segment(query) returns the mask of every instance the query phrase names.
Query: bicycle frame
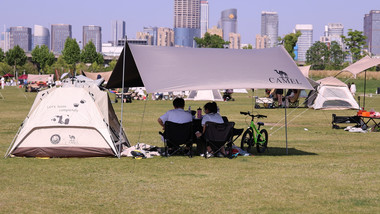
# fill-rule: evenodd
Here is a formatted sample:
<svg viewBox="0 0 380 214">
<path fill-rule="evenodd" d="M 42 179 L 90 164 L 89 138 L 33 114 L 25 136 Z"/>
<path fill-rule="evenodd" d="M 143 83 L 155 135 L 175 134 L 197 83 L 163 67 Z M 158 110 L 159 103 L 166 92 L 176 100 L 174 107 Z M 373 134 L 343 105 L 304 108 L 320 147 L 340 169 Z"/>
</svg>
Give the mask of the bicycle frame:
<svg viewBox="0 0 380 214">
<path fill-rule="evenodd" d="M 259 130 L 260 130 L 260 124 L 258 128 L 256 128 L 256 126 L 254 122 L 254 120 L 252 117 L 251 122 L 249 129 L 253 130 L 252 131 L 252 134 L 254 142 L 253 146 L 254 145 L 258 143 L 258 139 L 259 135 L 262 137 L 263 137 Z"/>
</svg>

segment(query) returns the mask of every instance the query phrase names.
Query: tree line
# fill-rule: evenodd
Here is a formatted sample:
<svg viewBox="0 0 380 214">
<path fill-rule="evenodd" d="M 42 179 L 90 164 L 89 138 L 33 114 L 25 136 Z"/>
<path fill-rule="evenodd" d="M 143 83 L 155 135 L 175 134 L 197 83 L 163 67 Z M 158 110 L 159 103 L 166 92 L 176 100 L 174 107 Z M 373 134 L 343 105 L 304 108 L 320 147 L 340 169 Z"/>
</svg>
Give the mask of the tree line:
<svg viewBox="0 0 380 214">
<path fill-rule="evenodd" d="M 96 48 L 92 41 L 88 42 L 81 51 L 76 40 L 77 39 L 67 38 L 64 45 L 64 48 L 61 55 L 56 59 L 54 55 L 46 45 L 37 46 L 31 51 L 32 59 L 28 62 L 26 54 L 23 49 L 18 46 L 18 45 L 4 53 L 4 52 L 0 47 L 0 75 L 3 75 L 7 73 L 13 73 L 17 70 L 20 75 L 25 72 L 27 74 L 54 74 L 56 70 L 62 72 L 60 73 L 71 71 L 73 72 L 78 71 L 91 71 L 96 72 L 113 70 L 116 64 L 116 59 L 111 62 L 108 66 L 104 66 L 104 59 L 101 53 L 96 52 Z"/>
</svg>

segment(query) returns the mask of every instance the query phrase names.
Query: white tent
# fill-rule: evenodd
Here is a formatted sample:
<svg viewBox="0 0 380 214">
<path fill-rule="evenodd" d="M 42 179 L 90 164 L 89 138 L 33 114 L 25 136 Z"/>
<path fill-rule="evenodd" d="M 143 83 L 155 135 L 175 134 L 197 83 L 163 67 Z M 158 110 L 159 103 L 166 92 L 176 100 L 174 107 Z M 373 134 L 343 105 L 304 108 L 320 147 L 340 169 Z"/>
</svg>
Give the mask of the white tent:
<svg viewBox="0 0 380 214">
<path fill-rule="evenodd" d="M 215 90 L 194 90 L 190 91 L 190 93 L 186 100 L 192 100 L 196 101 L 200 100 L 205 101 L 203 100 L 219 101 L 223 101 L 223 98 L 219 91 L 220 90 L 213 89 Z"/>
<path fill-rule="evenodd" d="M 107 156 L 116 156 L 120 153 L 118 151 L 122 144 L 130 146 L 123 130 L 120 135 L 120 125 L 109 99 L 107 92 L 100 90 L 92 80 L 82 80 L 74 79 L 66 79 L 62 88 L 53 88 L 39 92 L 26 118 L 20 128 L 6 155 L 22 156 L 29 157 L 84 157 Z"/>
<path fill-rule="evenodd" d="M 316 91 L 312 92 L 309 98 L 308 103 L 308 107 L 316 109 L 359 109 L 359 106 L 352 95 L 346 84 L 339 80 L 333 77 L 328 77 L 317 81 L 319 84 Z"/>
</svg>

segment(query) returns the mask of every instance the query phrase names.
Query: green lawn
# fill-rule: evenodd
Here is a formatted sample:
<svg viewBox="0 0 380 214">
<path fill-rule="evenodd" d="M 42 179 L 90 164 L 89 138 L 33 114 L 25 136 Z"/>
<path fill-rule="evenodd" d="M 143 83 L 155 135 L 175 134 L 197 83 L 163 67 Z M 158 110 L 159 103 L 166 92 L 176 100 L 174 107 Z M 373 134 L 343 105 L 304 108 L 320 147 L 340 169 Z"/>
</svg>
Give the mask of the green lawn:
<svg viewBox="0 0 380 214">
<path fill-rule="evenodd" d="M 354 115 L 356 111 L 318 111 L 304 108 L 288 109 L 288 137 L 289 155 L 286 155 L 284 120 L 284 109 L 253 109 L 252 94 L 234 94 L 235 102 L 218 102 L 222 114 L 235 122 L 237 128 L 247 128 L 245 117 L 238 112 L 248 110 L 269 116 L 262 120 L 269 133 L 269 152 L 248 157 L 239 157 L 235 159 L 217 158 L 205 159 L 199 156 L 192 158 L 178 156 L 169 158 L 157 157 L 150 159 L 137 160 L 130 158 L 39 159 L 33 158 L 9 158 L 0 160 L 0 213 L 198 213 L 202 212 L 219 213 L 380 213 L 380 133 L 351 133 L 331 128 L 331 114 L 344 115 Z M 140 142 L 158 146 L 163 146 L 158 133 L 160 129 L 156 119 L 172 106 L 170 101 L 136 101 L 124 105 L 123 122 L 128 137 L 133 145 Z M 33 102 L 36 93 L 27 93 L 13 86 L 0 91 L 0 154 L 4 155 Z M 374 95 L 366 98 L 366 109 L 374 109 L 380 112 L 380 96 Z M 194 109 L 204 106 L 204 102 L 186 102 Z M 116 113 L 120 116 L 120 103 L 114 105 Z M 261 96 L 264 91 L 258 90 L 255 95 Z"/>
</svg>

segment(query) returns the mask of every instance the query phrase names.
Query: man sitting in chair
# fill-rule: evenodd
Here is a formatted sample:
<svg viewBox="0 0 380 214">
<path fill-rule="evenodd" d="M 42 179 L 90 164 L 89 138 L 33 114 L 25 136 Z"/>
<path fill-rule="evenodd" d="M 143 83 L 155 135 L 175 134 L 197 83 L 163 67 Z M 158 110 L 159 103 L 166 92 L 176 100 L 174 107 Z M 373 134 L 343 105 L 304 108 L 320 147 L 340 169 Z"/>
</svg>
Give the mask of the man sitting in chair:
<svg viewBox="0 0 380 214">
<path fill-rule="evenodd" d="M 167 111 L 165 114 L 158 118 L 158 122 L 162 127 L 164 131 L 165 127 L 165 122 L 168 121 L 175 123 L 182 124 L 190 122 L 192 122 L 192 118 L 193 120 L 191 113 L 184 110 L 185 102 L 183 98 L 175 98 L 173 101 L 173 105 L 174 109 Z M 186 147 L 188 148 L 192 145 L 188 145 Z M 164 141 L 163 137 L 162 140 Z"/>
<path fill-rule="evenodd" d="M 168 121 L 176 123 L 181 123 L 179 124 L 190 122 L 192 121 L 192 117 L 191 113 L 184 110 L 185 102 L 183 98 L 177 98 L 173 100 L 173 105 L 174 109 L 167 111 L 165 114 L 158 118 L 158 122 L 163 128 L 163 130 L 165 126 L 164 125 L 166 121 Z"/>
</svg>

